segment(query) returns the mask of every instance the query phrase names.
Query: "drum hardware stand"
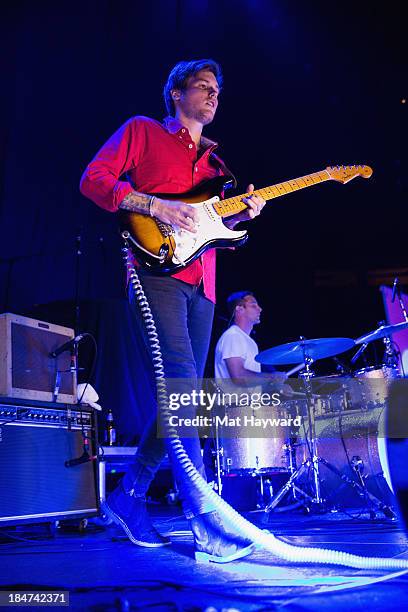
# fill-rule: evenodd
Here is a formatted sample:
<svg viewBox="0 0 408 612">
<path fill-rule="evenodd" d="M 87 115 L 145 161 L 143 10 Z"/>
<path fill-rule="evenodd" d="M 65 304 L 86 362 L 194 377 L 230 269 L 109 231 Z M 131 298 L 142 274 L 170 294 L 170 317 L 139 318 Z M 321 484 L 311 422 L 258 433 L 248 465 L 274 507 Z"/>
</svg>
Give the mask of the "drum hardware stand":
<svg viewBox="0 0 408 612">
<path fill-rule="evenodd" d="M 314 505 L 321 508 L 325 503 L 321 494 L 321 489 L 319 469 L 319 460 L 318 456 L 315 423 L 315 416 L 312 392 L 311 380 L 314 375 L 313 371 L 311 369 L 311 365 L 313 361 L 304 351 L 304 362 L 306 366 L 304 371 L 300 373 L 300 377 L 303 379 L 305 388 L 309 427 L 310 445 L 309 451 L 311 456 L 311 463 L 313 470 L 314 497 L 313 500 Z"/>
<path fill-rule="evenodd" d="M 393 345 L 392 341 L 391 336 L 385 336 L 383 340 L 385 347 L 384 353 L 383 360 L 384 365 L 388 366 L 388 367 L 397 369 L 399 361 L 397 353 Z"/>
<path fill-rule="evenodd" d="M 371 502 L 375 509 L 383 513 L 385 517 L 396 520 L 396 515 L 390 506 L 384 503 L 373 494 L 368 491 L 363 473 L 363 463 L 360 457 L 354 456 L 351 461 L 354 472 L 355 471 L 359 481 L 354 480 L 342 472 L 322 457 L 317 457 L 317 462 L 320 463 L 337 475 L 341 480 L 356 490 L 359 496 Z M 307 501 L 315 506 L 317 501 L 295 484 L 296 480 L 302 476 L 310 467 L 314 467 L 313 459 L 309 458 L 303 462 L 299 469 L 295 470 L 287 482 L 273 498 L 264 511 L 266 517 L 263 522 L 267 522 L 268 513 L 273 510 L 285 495 L 292 489 L 293 498 L 310 510 Z M 375 511 L 370 509 L 370 518 L 374 520 L 376 517 Z M 303 501 L 297 498 L 296 493 L 300 494 L 303 498 Z M 284 509 L 294 509 L 293 504 Z"/>
<path fill-rule="evenodd" d="M 370 342 L 364 342 L 357 351 L 352 358 L 350 362 L 353 366 L 357 360 L 364 352 L 366 349 L 369 343 Z"/>
<path fill-rule="evenodd" d="M 222 497 L 222 490 L 223 486 L 221 476 L 221 463 L 220 459 L 224 454 L 224 449 L 220 446 L 219 439 L 219 425 L 216 419 L 215 432 L 215 451 L 212 452 L 215 457 L 216 463 L 216 477 L 218 490 L 218 494 Z"/>
<path fill-rule="evenodd" d="M 399 303 L 405 322 L 408 322 L 408 316 L 402 297 L 401 298 L 400 283 L 398 278 L 397 276 L 394 280 L 393 286 L 393 290 L 391 302 L 393 303 L 395 299 L 395 294 L 397 295 Z"/>
<path fill-rule="evenodd" d="M 303 348 L 303 361 L 305 365 L 304 371 L 298 375 L 303 379 L 305 390 L 310 439 L 309 448 L 309 456 L 296 470 L 295 468 L 287 482 L 277 493 L 272 499 L 266 507 L 264 511 L 266 515 L 272 511 L 290 489 L 292 490 L 293 498 L 297 501 L 301 501 L 304 506 L 309 510 L 313 509 L 326 510 L 325 501 L 322 496 L 321 491 L 319 464 L 320 459 L 317 453 L 317 444 L 315 426 L 314 406 L 311 379 L 314 375 L 311 366 L 314 360 L 307 355 Z M 305 472 L 309 472 L 310 467 L 313 471 L 313 496 L 309 494 L 295 483 Z M 297 498 L 297 493 L 302 499 Z"/>
<path fill-rule="evenodd" d="M 267 485 L 269 490 L 269 499 L 271 499 L 273 495 L 273 490 L 271 481 L 267 479 L 271 477 L 267 475 L 259 472 L 259 491 L 258 496 L 259 502 L 257 508 L 263 511 L 265 507 L 265 485 Z M 264 482 L 264 477 L 267 476 L 266 482 Z"/>
<path fill-rule="evenodd" d="M 363 473 L 364 469 L 364 464 L 360 456 L 356 456 L 351 457 L 350 465 L 358 478 L 358 482 L 354 480 L 339 470 L 323 458 L 319 458 L 319 460 L 323 465 L 334 473 L 344 482 L 356 490 L 359 496 L 371 502 L 371 503 L 377 510 L 382 512 L 386 517 L 396 521 L 397 517 L 392 508 L 383 502 L 373 494 L 368 491 Z M 370 508 L 370 518 L 374 520 L 376 517 L 375 511 Z"/>
<path fill-rule="evenodd" d="M 297 443 L 295 438 L 288 438 L 286 442 L 283 447 L 283 450 L 287 458 L 287 463 L 290 474 L 296 471 L 297 467 L 296 462 L 296 447 L 302 444 L 301 443 Z"/>
</svg>

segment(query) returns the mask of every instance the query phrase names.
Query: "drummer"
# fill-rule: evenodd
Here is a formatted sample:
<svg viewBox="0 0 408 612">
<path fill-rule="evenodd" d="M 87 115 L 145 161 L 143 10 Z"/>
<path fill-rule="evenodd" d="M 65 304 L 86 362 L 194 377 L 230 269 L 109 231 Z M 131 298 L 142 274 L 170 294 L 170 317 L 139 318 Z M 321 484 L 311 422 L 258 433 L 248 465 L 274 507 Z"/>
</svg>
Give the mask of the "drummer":
<svg viewBox="0 0 408 612">
<path fill-rule="evenodd" d="M 251 336 L 254 327 L 260 323 L 262 309 L 253 293 L 249 291 L 239 291 L 231 294 L 227 299 L 227 305 L 230 316 L 230 326 L 221 336 L 216 346 L 214 367 L 216 379 L 231 379 L 233 383 L 242 386 L 253 386 L 256 378 L 265 380 L 267 378 L 281 387 L 284 386 L 286 391 L 290 392 L 290 387 L 283 384 L 286 379 L 286 374 L 277 371 L 266 374 L 261 372 L 261 364 L 254 360 L 259 351 L 257 344 Z"/>
<path fill-rule="evenodd" d="M 231 294 L 227 299 L 227 306 L 229 313 L 229 327 L 220 337 L 216 346 L 214 367 L 217 384 L 224 391 L 232 391 L 228 381 L 238 390 L 244 391 L 243 387 L 251 387 L 251 393 L 258 393 L 262 391 L 262 383 L 272 382 L 278 384 L 278 390 L 284 390 L 285 395 L 292 395 L 292 389 L 285 383 L 286 375 L 273 369 L 271 373 L 261 373 L 261 364 L 254 360 L 259 351 L 258 345 L 251 336 L 254 327 L 260 323 L 262 309 L 253 293 L 249 291 L 239 291 Z M 216 483 L 216 475 L 214 463 L 215 447 L 214 439 L 208 439 L 204 446 L 203 458 L 208 480 Z"/>
</svg>

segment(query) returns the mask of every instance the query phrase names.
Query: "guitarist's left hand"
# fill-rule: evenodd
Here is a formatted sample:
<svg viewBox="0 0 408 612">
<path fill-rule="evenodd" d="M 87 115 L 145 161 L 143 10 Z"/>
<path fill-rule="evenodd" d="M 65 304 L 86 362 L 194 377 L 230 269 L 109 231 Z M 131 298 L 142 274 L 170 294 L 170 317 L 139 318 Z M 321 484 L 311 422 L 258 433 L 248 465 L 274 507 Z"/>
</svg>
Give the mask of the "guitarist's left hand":
<svg viewBox="0 0 408 612">
<path fill-rule="evenodd" d="M 256 195 L 252 195 L 242 200 L 248 207 L 244 210 L 237 214 L 232 216 L 224 221 L 225 225 L 231 229 L 233 229 L 239 222 L 244 221 L 252 220 L 259 215 L 266 202 L 262 197 Z M 250 184 L 247 189 L 247 193 L 251 193 L 254 192 L 254 185 Z"/>
</svg>

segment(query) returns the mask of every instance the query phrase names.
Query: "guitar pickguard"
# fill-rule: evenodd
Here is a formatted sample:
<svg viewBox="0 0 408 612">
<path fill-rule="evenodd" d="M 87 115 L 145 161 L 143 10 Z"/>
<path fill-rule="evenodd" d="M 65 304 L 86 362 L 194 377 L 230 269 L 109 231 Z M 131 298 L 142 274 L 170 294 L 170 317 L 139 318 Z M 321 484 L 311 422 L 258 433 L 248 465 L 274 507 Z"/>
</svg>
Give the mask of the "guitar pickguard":
<svg viewBox="0 0 408 612">
<path fill-rule="evenodd" d="M 171 259 L 175 265 L 187 265 L 198 251 L 203 251 L 208 245 L 221 246 L 227 242 L 232 243 L 246 239 L 247 231 L 235 231 L 230 229 L 225 226 L 221 218 L 214 209 L 214 204 L 219 201 L 218 195 L 196 205 L 194 207 L 198 213 L 199 219 L 196 233 L 190 232 L 186 230 L 174 227 L 175 250 Z"/>
</svg>

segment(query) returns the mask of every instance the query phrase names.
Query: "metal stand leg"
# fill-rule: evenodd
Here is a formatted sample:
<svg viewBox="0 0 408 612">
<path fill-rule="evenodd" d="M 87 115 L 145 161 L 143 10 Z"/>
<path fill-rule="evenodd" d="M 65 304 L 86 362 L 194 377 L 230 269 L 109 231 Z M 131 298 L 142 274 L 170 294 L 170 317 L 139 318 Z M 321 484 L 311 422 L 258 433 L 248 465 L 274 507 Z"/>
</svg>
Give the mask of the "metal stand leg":
<svg viewBox="0 0 408 612">
<path fill-rule="evenodd" d="M 300 478 L 310 467 L 312 463 L 310 459 L 304 461 L 298 469 L 294 471 L 288 480 L 285 484 L 272 499 L 269 503 L 265 508 L 264 512 L 267 513 L 271 512 L 279 503 L 283 498 L 291 489 L 293 493 L 297 493 L 300 495 L 306 500 L 313 502 L 313 497 L 311 496 L 302 489 L 295 484 L 298 478 Z"/>
<path fill-rule="evenodd" d="M 309 452 L 309 458 L 303 462 L 299 469 L 295 470 L 291 475 L 288 481 L 273 498 L 269 504 L 264 508 L 267 515 L 281 500 L 288 491 L 292 490 L 294 499 L 302 504 L 309 510 L 313 509 L 321 512 L 326 510 L 326 503 L 322 496 L 321 490 L 317 444 L 315 422 L 315 411 L 311 383 L 311 379 L 314 375 L 311 369 L 311 365 L 313 361 L 304 350 L 304 357 L 305 371 L 299 375 L 303 378 L 305 390 L 310 441 L 308 444 Z M 298 478 L 303 475 L 305 471 L 310 469 L 311 467 L 313 471 L 313 480 L 312 485 L 313 495 L 311 495 L 295 484 Z M 299 500 L 296 494 L 301 495 Z M 294 465 L 291 460 L 290 466 Z"/>
<path fill-rule="evenodd" d="M 329 462 L 322 458 L 318 459 L 323 465 L 334 473 L 344 482 L 356 490 L 359 496 L 370 501 L 375 508 L 383 513 L 388 518 L 396 520 L 397 516 L 390 506 L 384 503 L 376 496 L 368 491 L 366 484 L 358 464 L 352 466 L 357 475 L 359 482 L 350 478 L 339 470 Z"/>
<path fill-rule="evenodd" d="M 216 447 L 215 451 L 216 463 L 216 474 L 218 490 L 218 493 L 221 497 L 222 493 L 222 489 L 223 485 L 222 486 L 221 471 L 221 463 L 220 458 L 223 454 L 223 450 L 220 446 L 219 435 L 219 428 L 218 421 L 216 421 L 215 430 L 215 441 Z"/>
</svg>

